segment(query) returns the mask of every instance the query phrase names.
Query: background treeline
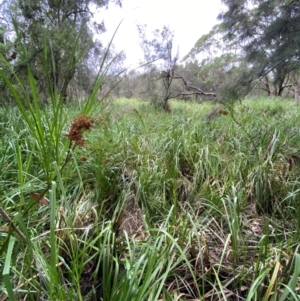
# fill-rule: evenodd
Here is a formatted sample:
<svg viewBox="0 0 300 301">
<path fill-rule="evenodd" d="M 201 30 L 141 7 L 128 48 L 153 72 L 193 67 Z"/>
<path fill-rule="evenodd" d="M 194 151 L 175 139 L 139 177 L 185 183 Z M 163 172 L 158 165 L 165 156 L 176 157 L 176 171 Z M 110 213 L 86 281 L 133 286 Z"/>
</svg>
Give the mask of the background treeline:
<svg viewBox="0 0 300 301">
<path fill-rule="evenodd" d="M 145 61 L 159 60 L 159 62 L 138 71 L 131 70 L 126 75 L 118 90 L 117 96 L 159 99 L 167 100 L 171 98 L 194 99 L 213 99 L 225 101 L 243 98 L 244 95 L 294 97 L 297 104 L 299 100 L 299 54 L 300 6 L 298 1 L 242 1 L 229 0 L 222 1 L 226 8 L 219 16 L 220 23 L 214 26 L 209 33 L 200 37 L 188 54 L 180 62 L 178 52 L 174 51 L 172 30 L 165 27 L 161 30 L 154 31 L 151 39 L 146 34 L 145 26 L 139 26 L 139 31 Z"/>
<path fill-rule="evenodd" d="M 28 66 L 37 84 L 41 95 L 41 101 L 45 103 L 53 92 L 57 93 L 61 99 L 83 99 L 91 92 L 100 70 L 105 70 L 105 79 L 100 91 L 102 95 L 109 94 L 118 97 L 148 99 L 166 104 L 172 98 L 191 100 L 215 99 L 220 101 L 237 99 L 249 94 L 262 96 L 269 95 L 288 97 L 294 97 L 297 104 L 299 100 L 299 54 L 300 6 L 297 1 L 252 1 L 248 0 L 238 1 L 232 0 L 222 1 L 227 9 L 219 14 L 220 23 L 214 26 L 208 34 L 202 36 L 184 58 L 179 60 L 180 44 L 178 50 L 173 43 L 173 31 L 166 26 L 151 33 L 145 24 L 137 26 L 144 57 L 140 68 L 128 70 L 124 66 L 126 53 L 119 52 L 111 45 L 107 47 L 101 43 L 101 35 L 105 30 L 105 22 L 99 21 L 103 9 L 108 8 L 109 0 L 93 1 L 73 1 L 51 0 L 37 1 L 7 0 L 0 3 L 0 49 L 1 55 L 0 66 L 10 80 L 16 76 L 23 86 L 31 86 L 27 81 Z M 7 103 L 10 99 L 6 82 L 0 79 L 0 90 L 3 102 Z M 121 5 L 121 0 L 111 1 Z"/>
<path fill-rule="evenodd" d="M 140 27 L 141 45 L 144 51 L 145 61 L 160 59 L 161 63 L 139 72 L 131 71 L 125 76 L 124 81 L 119 88 L 119 96 L 149 98 L 149 94 L 162 98 L 167 89 L 169 98 L 175 97 L 186 99 L 194 98 L 199 99 L 214 97 L 218 100 L 232 100 L 244 97 L 244 95 L 294 97 L 297 104 L 299 100 L 299 56 L 300 4 L 296 1 L 239 1 L 229 0 L 223 2 L 227 9 L 220 13 L 218 18 L 221 22 L 213 27 L 209 33 L 200 37 L 188 54 L 179 63 L 177 54 L 173 48 L 173 36 L 170 29 L 164 28 L 160 31 L 156 30 L 153 34 L 154 38 L 147 38 L 144 29 Z M 164 80 L 170 76 L 173 80 L 171 85 L 166 85 Z"/>
</svg>

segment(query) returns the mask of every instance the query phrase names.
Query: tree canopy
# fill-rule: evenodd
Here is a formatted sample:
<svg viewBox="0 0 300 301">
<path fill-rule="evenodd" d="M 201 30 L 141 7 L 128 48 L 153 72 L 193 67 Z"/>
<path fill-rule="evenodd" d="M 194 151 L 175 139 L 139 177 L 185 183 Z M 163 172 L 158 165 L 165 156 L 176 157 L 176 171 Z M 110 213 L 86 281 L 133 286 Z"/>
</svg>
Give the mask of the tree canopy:
<svg viewBox="0 0 300 301">
<path fill-rule="evenodd" d="M 228 39 L 237 41 L 241 44 L 246 55 L 246 59 L 251 68 L 244 77 L 243 84 L 247 83 L 249 86 L 257 77 L 261 80 L 266 76 L 270 74 L 270 78 L 275 86 L 277 95 L 280 95 L 285 87 L 284 82 L 289 73 L 298 71 L 300 66 L 300 37 L 299 33 L 300 29 L 300 8 L 299 1 L 289 0 L 223 0 L 222 2 L 226 5 L 227 11 L 220 14 L 219 18 L 222 22 L 222 27 Z"/>
<path fill-rule="evenodd" d="M 18 73 L 18 77 L 22 75 L 22 70 L 26 74 L 26 68 L 29 64 L 32 73 L 39 87 L 43 90 L 50 85 L 64 100 L 67 96 L 67 89 L 73 79 L 81 77 L 81 82 L 87 82 L 90 74 L 97 72 L 97 63 L 90 64 L 91 60 L 99 60 L 99 54 L 103 54 L 104 50 L 102 44 L 94 36 L 106 30 L 103 22 L 98 22 L 94 17 L 94 13 L 97 8 L 104 8 L 108 6 L 109 2 L 114 2 L 121 6 L 121 0 L 78 0 L 74 1 L 54 0 L 10 0 L 0 7 L 2 18 L 2 26 L 6 32 L 13 31 L 15 35 L 14 49 L 15 57 L 12 65 L 13 71 Z"/>
</svg>

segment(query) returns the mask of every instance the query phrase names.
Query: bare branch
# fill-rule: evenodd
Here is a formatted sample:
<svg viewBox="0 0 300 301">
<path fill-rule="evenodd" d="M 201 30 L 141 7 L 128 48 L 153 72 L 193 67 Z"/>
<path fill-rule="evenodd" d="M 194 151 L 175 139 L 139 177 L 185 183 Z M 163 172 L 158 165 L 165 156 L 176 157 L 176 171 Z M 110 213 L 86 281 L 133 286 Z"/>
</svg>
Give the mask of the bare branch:
<svg viewBox="0 0 300 301">
<path fill-rule="evenodd" d="M 171 99 L 175 99 L 180 96 L 181 96 L 185 97 L 183 96 L 199 95 L 199 92 L 192 92 L 188 93 L 183 92 L 179 93 L 177 95 L 171 96 L 170 95 L 169 99 L 173 98 Z M 214 95 L 213 98 L 210 99 L 214 99 Z"/>
<path fill-rule="evenodd" d="M 212 92 L 205 92 L 198 88 L 193 86 L 189 85 L 185 79 L 181 76 L 174 76 L 171 78 L 176 79 L 181 79 L 186 87 L 194 90 L 198 92 L 194 92 L 194 94 L 209 96 L 217 97 L 216 93 Z"/>
</svg>

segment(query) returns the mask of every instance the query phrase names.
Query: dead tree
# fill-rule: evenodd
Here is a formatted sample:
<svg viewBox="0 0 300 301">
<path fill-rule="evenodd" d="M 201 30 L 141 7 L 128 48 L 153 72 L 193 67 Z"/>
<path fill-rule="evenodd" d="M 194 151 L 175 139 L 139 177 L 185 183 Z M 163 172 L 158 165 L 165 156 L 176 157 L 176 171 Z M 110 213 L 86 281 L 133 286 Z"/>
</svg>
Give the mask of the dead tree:
<svg viewBox="0 0 300 301">
<path fill-rule="evenodd" d="M 174 35 L 172 31 L 165 25 L 162 30 L 155 30 L 153 34 L 155 38 L 151 39 L 146 35 L 146 25 L 138 25 L 138 29 L 141 42 L 140 44 L 143 51 L 144 52 L 145 66 L 149 67 L 153 62 L 161 62 L 160 68 L 161 72 L 161 76 L 159 78 L 163 83 L 163 89 L 164 89 L 162 97 L 163 104 L 163 108 L 166 112 L 170 112 L 171 108 L 168 101 L 171 99 L 193 95 L 209 96 L 212 98 L 216 98 L 216 93 L 210 92 L 205 92 L 199 88 L 188 84 L 188 82 L 181 76 L 175 73 L 177 68 L 177 63 L 179 55 L 177 50 L 177 54 L 173 56 L 173 39 Z M 185 89 L 190 92 L 183 91 L 179 93 L 172 92 L 172 84 L 174 80 L 181 80 L 184 85 Z"/>
<path fill-rule="evenodd" d="M 169 70 L 161 72 L 163 76 L 161 78 L 163 81 L 165 92 L 163 102 L 163 107 L 165 111 L 170 112 L 171 108 L 168 101 L 171 99 L 176 99 L 180 97 L 185 97 L 195 95 L 206 96 L 211 97 L 208 99 L 215 99 L 217 95 L 215 92 L 205 92 L 201 89 L 197 87 L 190 85 L 183 76 L 177 75 L 176 75 L 174 70 L 176 65 L 173 65 Z M 171 87 L 173 80 L 180 80 L 183 82 L 184 86 L 186 89 L 192 91 L 190 92 L 182 91 L 182 92 L 174 94 L 171 91 Z"/>
</svg>

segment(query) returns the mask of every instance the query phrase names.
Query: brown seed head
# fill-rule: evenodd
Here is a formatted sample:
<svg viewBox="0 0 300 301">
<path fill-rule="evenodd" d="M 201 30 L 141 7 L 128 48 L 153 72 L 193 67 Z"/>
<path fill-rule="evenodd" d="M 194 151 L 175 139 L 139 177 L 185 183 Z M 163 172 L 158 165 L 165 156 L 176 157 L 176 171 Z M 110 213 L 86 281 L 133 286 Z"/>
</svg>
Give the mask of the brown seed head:
<svg viewBox="0 0 300 301">
<path fill-rule="evenodd" d="M 93 125 L 94 122 L 92 118 L 88 116 L 84 116 L 80 115 L 72 121 L 70 132 L 66 134 L 66 138 L 67 137 L 77 145 L 80 146 L 84 146 L 85 142 L 85 140 L 83 136 L 83 132 L 89 130 L 90 130 Z"/>
</svg>

